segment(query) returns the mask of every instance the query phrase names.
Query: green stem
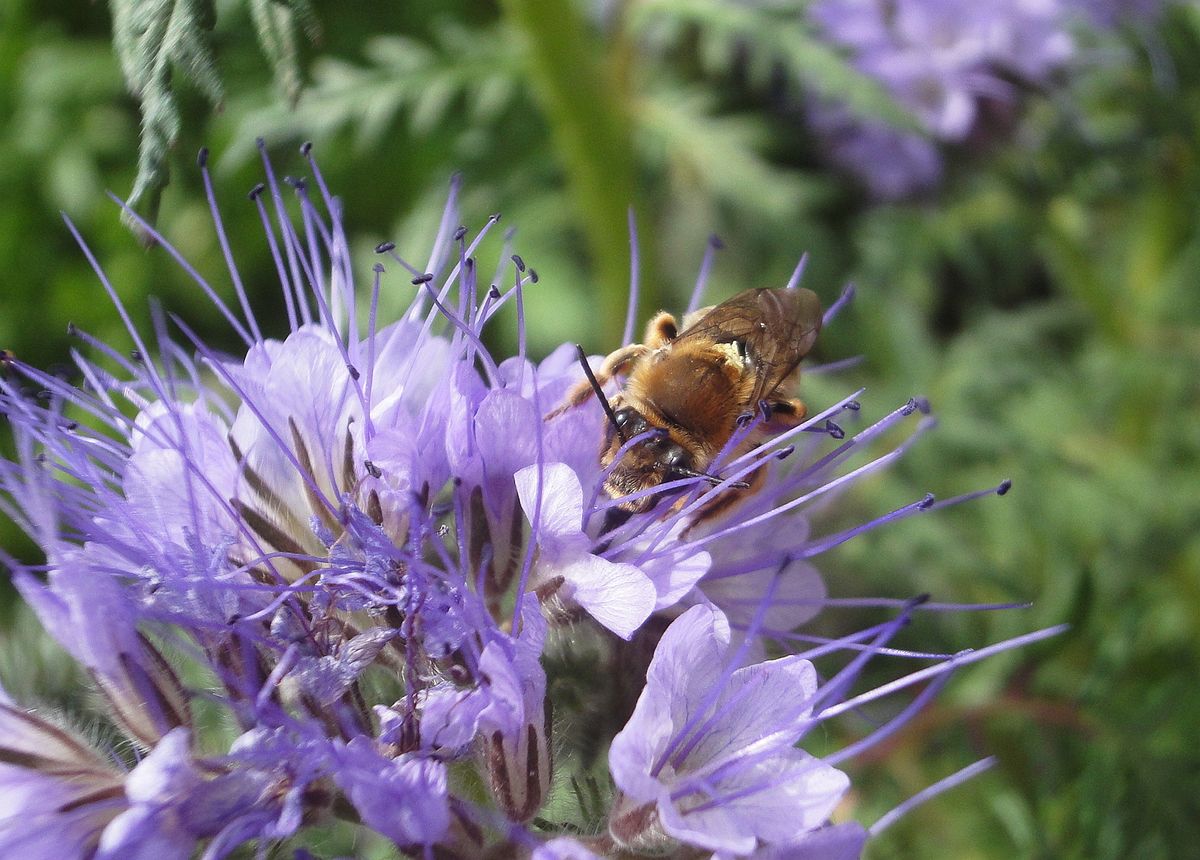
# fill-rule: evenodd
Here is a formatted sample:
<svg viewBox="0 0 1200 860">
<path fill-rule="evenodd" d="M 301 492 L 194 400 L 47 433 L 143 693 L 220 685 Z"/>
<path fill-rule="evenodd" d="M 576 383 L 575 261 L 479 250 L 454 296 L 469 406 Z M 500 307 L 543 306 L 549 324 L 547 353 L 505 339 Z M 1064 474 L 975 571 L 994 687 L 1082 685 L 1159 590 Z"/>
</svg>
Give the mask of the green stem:
<svg viewBox="0 0 1200 860">
<path fill-rule="evenodd" d="M 635 166 L 631 138 L 632 127 L 622 86 L 628 79 L 605 58 L 570 0 L 501 0 L 509 23 L 523 36 L 529 75 L 552 130 L 554 144 L 567 176 L 569 190 L 598 282 L 595 304 L 598 324 L 589 334 L 600 343 L 613 344 L 619 338 L 624 325 L 629 281 L 629 239 L 627 217 L 629 206 L 635 206 Z M 644 219 L 640 218 L 642 240 L 642 306 L 656 306 L 657 296 L 652 292 L 656 279 L 650 276 Z"/>
</svg>

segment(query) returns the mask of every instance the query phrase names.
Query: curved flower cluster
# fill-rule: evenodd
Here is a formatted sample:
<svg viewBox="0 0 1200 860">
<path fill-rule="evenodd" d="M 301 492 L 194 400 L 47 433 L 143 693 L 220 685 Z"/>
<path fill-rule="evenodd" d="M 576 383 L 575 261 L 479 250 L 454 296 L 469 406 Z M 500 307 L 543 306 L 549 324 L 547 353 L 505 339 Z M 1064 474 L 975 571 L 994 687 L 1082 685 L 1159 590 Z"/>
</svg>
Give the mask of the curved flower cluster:
<svg viewBox="0 0 1200 860">
<path fill-rule="evenodd" d="M 482 340 L 498 311 L 513 304 L 523 345 L 523 293 L 538 276 L 506 248 L 493 278 L 481 280 L 477 252 L 496 219 L 474 234 L 457 223 L 454 188 L 427 263 L 414 267 L 385 243 L 366 290 L 356 285 L 340 214 L 316 167 L 286 195 L 264 155 L 268 182 L 251 193 L 276 262 L 289 322 L 282 338 L 269 337 L 251 310 L 214 206 L 237 309 L 188 268 L 246 347 L 239 357 L 216 352 L 177 319 L 178 342 L 160 314 L 150 340 L 130 326 L 130 356 L 77 331 L 79 387 L 5 356 L 0 405 L 15 434 L 16 458 L 0 462 L 0 507 L 44 547 L 44 569 L 5 558 L 18 589 L 49 631 L 87 670 L 126 746 L 106 750 L 47 716 L 0 697 L 0 855 L 102 859 L 223 857 L 242 844 L 310 846 L 342 828 L 368 829 L 411 856 L 581 858 L 619 853 L 727 857 L 857 856 L 868 833 L 859 825 L 829 823 L 850 782 L 838 765 L 909 718 L 957 667 L 1024 639 L 961 655 L 925 654 L 886 647 L 914 610 L 941 607 L 915 600 L 870 603 L 894 611 L 886 622 L 833 641 L 800 635 L 795 628 L 832 601 L 809 559 L 866 529 L 939 507 L 930 496 L 847 532 L 812 535 L 804 510 L 901 455 L 904 447 L 849 465 L 876 436 L 916 421 L 912 440 L 928 426 L 925 403 L 913 400 L 849 436 L 839 422 L 860 414 L 854 393 L 759 449 L 719 462 L 721 485 L 683 481 L 666 501 L 607 530 L 598 451 L 605 416 L 596 402 L 544 419 L 582 374 L 568 346 L 536 364 L 522 354 L 498 362 Z M 795 746 L 810 729 L 873 700 L 921 687 L 898 717 L 832 758 L 820 760 Z M 695 523 L 701 493 L 719 493 L 765 465 L 766 487 L 717 522 Z M 869 659 L 926 662 L 884 688 L 848 694 Z M 384 325 L 376 314 L 388 267 L 417 295 L 402 318 Z M 552 788 L 574 786 L 581 803 L 569 820 L 538 818 Z M 594 779 L 592 764 L 609 748 L 610 786 Z M 95 265 L 109 297 L 124 317 L 119 297 Z"/>
<path fill-rule="evenodd" d="M 1073 29 L 1086 22 L 1108 28 L 1128 19 L 1151 17 L 1157 4 L 1141 3 L 1123 5 L 1085 0 L 1018 0 L 1001 3 L 982 3 L 971 0 L 818 0 L 808 10 L 811 20 L 829 40 L 850 52 L 855 68 L 881 83 L 900 107 L 907 111 L 920 131 L 901 130 L 883 122 L 858 119 L 838 104 L 814 103 L 809 112 L 813 127 L 826 143 L 832 162 L 858 177 L 873 196 L 890 200 L 931 188 L 941 178 L 942 162 L 938 144 L 958 144 L 985 133 L 985 127 L 1012 115 L 1023 92 L 1047 87 L 1078 55 Z"/>
</svg>

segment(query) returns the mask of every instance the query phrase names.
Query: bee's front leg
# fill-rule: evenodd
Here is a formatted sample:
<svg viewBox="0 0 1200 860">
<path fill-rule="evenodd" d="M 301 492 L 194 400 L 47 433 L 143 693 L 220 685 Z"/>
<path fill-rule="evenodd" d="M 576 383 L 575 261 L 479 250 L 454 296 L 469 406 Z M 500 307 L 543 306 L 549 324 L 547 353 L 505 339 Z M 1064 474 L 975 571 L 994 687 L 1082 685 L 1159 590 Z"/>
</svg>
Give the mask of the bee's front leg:
<svg viewBox="0 0 1200 860">
<path fill-rule="evenodd" d="M 595 373 L 597 383 L 602 386 L 608 383 L 614 376 L 621 375 L 630 364 L 651 351 L 650 347 L 643 344 L 630 344 L 609 354 Z M 581 405 L 591 398 L 595 393 L 589 381 L 585 378 L 571 387 L 561 404 L 545 416 L 545 420 L 549 420 L 568 410 Z"/>
</svg>

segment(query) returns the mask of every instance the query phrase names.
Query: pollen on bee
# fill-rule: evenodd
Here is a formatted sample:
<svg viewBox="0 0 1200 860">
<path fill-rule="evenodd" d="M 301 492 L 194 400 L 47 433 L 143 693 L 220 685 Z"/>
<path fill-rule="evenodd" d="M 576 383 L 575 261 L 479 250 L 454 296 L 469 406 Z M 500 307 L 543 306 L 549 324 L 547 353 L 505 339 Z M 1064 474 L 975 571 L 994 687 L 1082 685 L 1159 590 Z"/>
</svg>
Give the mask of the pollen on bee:
<svg viewBox="0 0 1200 860">
<path fill-rule="evenodd" d="M 712 349 L 722 354 L 726 362 L 737 365 L 741 365 L 743 360 L 736 343 L 731 342 L 727 343 L 713 344 Z"/>
</svg>

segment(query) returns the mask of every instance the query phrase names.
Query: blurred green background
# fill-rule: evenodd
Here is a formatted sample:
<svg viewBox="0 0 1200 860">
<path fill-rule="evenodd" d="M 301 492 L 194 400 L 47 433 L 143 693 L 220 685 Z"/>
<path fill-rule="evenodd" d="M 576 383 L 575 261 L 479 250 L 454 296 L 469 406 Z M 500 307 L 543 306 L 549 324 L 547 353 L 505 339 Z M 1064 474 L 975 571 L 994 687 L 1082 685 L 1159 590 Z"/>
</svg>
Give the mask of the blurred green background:
<svg viewBox="0 0 1200 860">
<path fill-rule="evenodd" d="M 715 300 L 751 286 L 782 286 L 801 252 L 811 252 L 805 283 L 830 302 L 848 280 L 859 285 L 857 300 L 823 335 L 817 360 L 866 357 L 854 370 L 808 380 L 804 398 L 817 407 L 862 384 L 865 416 L 878 416 L 916 393 L 929 396 L 941 423 L 898 467 L 845 495 L 820 526 L 836 529 L 933 492 L 944 497 L 1013 478 L 1013 493 L 907 521 L 856 540 L 819 560 L 835 596 L 932 594 L 944 601 L 1032 601 L 1030 610 L 985 615 L 924 615 L 903 637 L 909 648 L 954 651 L 1067 620 L 1067 635 L 965 670 L 919 719 L 880 749 L 849 765 L 855 792 L 842 813 L 868 823 L 903 799 L 982 755 L 997 754 L 998 768 L 915 812 L 870 844 L 868 857 L 1176 858 L 1200 855 L 1200 50 L 1200 10 L 1177 3 L 1151 23 L 1076 36 L 1092 60 L 1017 99 L 1019 113 L 1004 134 L 943 147 L 942 181 L 916 199 L 879 203 L 830 165 L 800 106 L 814 92 L 851 104 L 854 113 L 904 124 L 904 112 L 782 4 L 724 4 L 685 0 L 577 5 L 561 0 L 276 3 L 174 2 L 206 38 L 208 65 L 181 50 L 172 74 L 146 84 L 150 135 L 174 132 L 173 147 L 144 152 L 142 211 L 154 210 L 154 187 L 170 171 L 157 218 L 164 235 L 230 294 L 193 157 L 201 144 L 211 147 L 218 194 L 243 275 L 277 334 L 284 329 L 271 262 L 246 192 L 261 177 L 253 139 L 264 135 L 282 173 L 307 171 L 295 147 L 311 139 L 327 181 L 342 198 L 362 274 L 385 238 L 419 260 L 455 172 L 464 173 L 463 220 L 476 228 L 495 210 L 517 229 L 516 248 L 542 275 L 528 295 L 531 350 L 538 356 L 567 339 L 604 353 L 620 340 L 629 267 L 626 209 L 634 206 L 640 225 L 644 320 L 656 307 L 683 308 L 711 233 L 722 239 L 708 293 Z M 208 303 L 161 250 L 141 246 L 104 192 L 127 196 L 136 183 L 142 115 L 113 49 L 112 18 L 104 4 L 0 0 L 0 344 L 40 367 L 68 360 L 68 320 L 125 349 L 130 343 L 58 213 L 77 224 L 138 321 L 148 322 L 146 297 L 156 295 L 215 342 L 236 346 Z M 3 605 L 3 675 L 50 699 L 76 681 L 47 648 L 28 644 L 35 628 L 7 595 Z M 2 543 L 29 558 L 35 551 L 5 523 Z M 408 293 L 385 296 L 392 309 L 406 305 Z"/>
</svg>

